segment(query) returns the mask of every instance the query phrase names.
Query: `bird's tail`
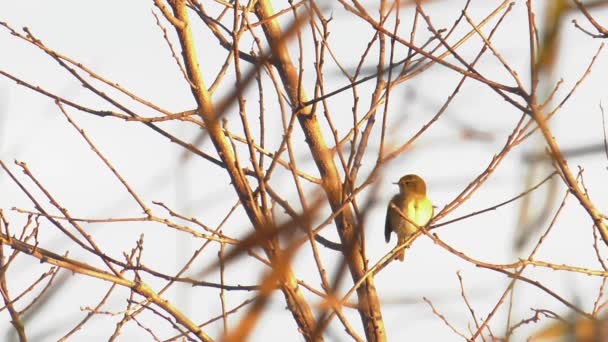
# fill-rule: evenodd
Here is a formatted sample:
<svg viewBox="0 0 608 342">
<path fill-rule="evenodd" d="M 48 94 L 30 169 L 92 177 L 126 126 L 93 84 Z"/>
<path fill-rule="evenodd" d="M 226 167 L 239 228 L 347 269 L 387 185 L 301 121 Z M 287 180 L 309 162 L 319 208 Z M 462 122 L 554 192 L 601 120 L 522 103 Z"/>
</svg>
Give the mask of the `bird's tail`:
<svg viewBox="0 0 608 342">
<path fill-rule="evenodd" d="M 397 260 L 397 259 L 403 262 L 405 257 L 405 248 L 404 248 L 395 255 L 395 259 Z M 407 240 L 408 239 L 404 236 L 400 236 L 398 239 L 398 246 L 403 245 Z"/>
</svg>

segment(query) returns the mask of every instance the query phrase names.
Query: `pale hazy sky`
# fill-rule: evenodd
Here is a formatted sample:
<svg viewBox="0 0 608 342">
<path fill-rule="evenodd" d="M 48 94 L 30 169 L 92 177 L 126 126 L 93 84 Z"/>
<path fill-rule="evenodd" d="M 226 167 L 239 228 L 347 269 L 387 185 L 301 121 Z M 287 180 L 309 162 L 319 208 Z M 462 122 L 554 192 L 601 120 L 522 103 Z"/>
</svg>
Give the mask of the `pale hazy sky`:
<svg viewBox="0 0 608 342">
<path fill-rule="evenodd" d="M 167 48 L 152 12 L 159 14 L 152 1 L 31 1 L 0 1 L 0 20 L 17 29 L 27 26 L 47 46 L 81 62 L 98 73 L 162 107 L 175 112 L 194 108 L 194 101 Z M 76 217 L 141 216 L 141 209 L 63 117 L 53 101 L 0 76 L 0 158 L 34 190 L 12 160 L 23 161 L 54 196 Z M 410 172 L 425 175 L 431 199 L 440 210 L 485 168 L 504 143 L 521 114 L 485 86 L 469 79 L 444 116 L 415 144 L 415 148 L 388 164 L 382 175 L 379 199 L 366 221 L 367 255 L 372 265 L 394 246 L 385 244 L 383 234 L 385 204 L 397 187 L 389 183 Z M 376 286 L 384 301 L 383 312 L 389 340 L 460 340 L 431 310 L 421 297 L 428 297 L 453 324 L 465 332 L 471 319 L 462 301 L 456 271 L 460 270 L 478 318 L 487 316 L 509 282 L 505 275 L 474 267 L 442 249 L 423 236 L 408 250 L 407 263 L 393 263 L 376 277 Z M 207 224 L 215 227 L 233 204 L 234 194 L 224 171 L 196 157 L 181 163 L 183 149 L 138 123 L 96 117 L 67 108 L 73 118 L 149 205 L 158 200 L 188 215 L 204 217 Z M 601 104 L 608 104 L 608 52 L 603 50 L 586 80 L 552 121 L 552 129 L 562 149 L 583 147 L 603 142 Z M 393 147 L 405 141 L 435 114 L 461 77 L 439 65 L 402 85 L 391 96 L 391 111 L 398 122 L 393 122 L 388 142 Z M 519 207 L 519 202 L 435 231 L 441 238 L 472 257 L 496 263 L 516 262 L 512 245 Z M 71 100 L 103 110 L 111 107 L 91 94 L 49 57 L 1 29 L 0 34 L 0 69 Z M 145 236 L 144 262 L 170 273 L 185 261 L 201 243 L 147 223 L 87 225 L 107 252 L 120 258 L 123 251 L 130 251 L 142 232 Z M 79 308 L 95 305 L 110 284 L 75 274 L 26 326 L 32 341 L 52 341 L 66 333 L 85 315 Z M 549 239 L 538 254 L 538 259 L 600 270 L 592 248 L 591 220 L 572 197 Z M 526 166 L 522 161 L 524 153 L 544 148 L 534 137 L 513 150 L 481 190 L 447 219 L 491 206 L 522 192 Z M 575 18 L 586 27 L 590 27 L 580 14 L 563 21 L 561 47 L 554 78 L 564 81 L 557 98 L 561 99 L 582 75 L 602 41 L 585 36 L 569 22 Z M 328 16 L 333 12 L 331 46 L 346 67 L 353 68 L 370 38 L 370 28 L 332 2 L 320 2 Z M 493 43 L 527 83 L 528 53 L 526 6 L 524 1 L 517 1 Z M 524 273 L 588 311 L 592 308 L 601 279 L 563 272 L 531 269 Z M 165 296 L 200 323 L 221 312 L 216 289 L 177 286 Z M 600 211 L 607 212 L 606 155 L 598 153 L 568 159 L 574 172 L 580 164 L 592 199 Z M 252 336 L 254 341 L 293 337 L 296 327 L 278 291 Z M 568 308 L 534 287 L 520 284 L 516 292 L 515 321 L 532 315 L 530 308 L 547 308 L 566 316 Z M 33 209 L 33 205 L 4 172 L 0 172 L 0 206 L 10 219 L 13 232 L 21 228 L 25 217 L 9 210 L 13 207 Z M 209 85 L 227 53 L 200 23 L 195 28 L 201 58 L 214 67 L 202 71 Z M 22 255 L 8 278 L 13 296 L 48 267 Z M 74 340 L 108 340 L 119 317 L 100 316 L 75 335 Z M 464 1 L 440 1 L 425 7 L 437 27 L 447 27 L 459 15 Z M 83 257 L 75 246 L 64 241 L 53 226 L 41 219 L 40 245 L 59 254 L 72 249 L 71 257 Z M 260 267 L 249 262 L 227 270 L 228 283 L 256 284 Z M 311 257 L 309 248 L 303 248 L 294 265 L 297 274 L 320 288 Z M 489 52 L 477 66 L 483 72 L 502 81 L 513 83 Z M 500 2 L 473 0 L 470 15 L 477 20 L 488 15 Z M 190 142 L 200 131 L 185 124 L 170 123 L 160 125 Z M 157 328 L 162 339 L 172 335 L 172 327 L 153 315 L 146 315 L 146 324 Z M 336 121 L 339 127 L 350 127 L 352 95 L 347 92 L 331 101 L 344 101 L 346 119 Z M 150 339 L 148 335 L 133 323 L 124 328 L 121 340 Z M 462 127 L 472 127 L 488 134 L 491 140 L 462 140 Z M 124 310 L 128 290 L 116 291 L 106 310 Z M 227 223 L 226 231 L 238 237 L 247 225 L 242 216 Z M 463 56 L 471 60 L 481 46 L 478 38 L 459 49 Z M 326 340 L 342 340 L 347 337 L 338 324 L 332 324 Z M 337 72 L 326 74 L 331 89 L 346 84 Z M 352 310 L 345 311 L 355 329 L 364 336 L 357 313 Z M 229 307 L 255 294 L 230 292 Z M 502 313 L 492 322 L 495 334 L 502 335 L 505 319 Z M 411 24 L 411 9 L 404 8 L 401 17 L 404 33 Z M 369 104 L 370 83 L 360 87 L 363 108 Z M 608 26 L 608 9 L 592 12 L 598 21 Z M 323 255 L 330 274 L 337 254 L 325 251 Z M 6 310 L 0 320 L 0 331 L 8 331 L 11 321 Z M 149 116 L 154 113 L 120 96 L 131 108 Z M 220 322 L 205 329 L 211 336 L 220 337 L 222 327 Z M 316 175 L 314 163 L 304 158 L 298 165 Z M 311 65 L 304 76 L 304 85 L 311 85 L 315 79 Z M 519 340 L 542 325 L 530 325 L 521 329 Z M 560 183 L 553 205 L 557 205 L 566 190 Z M 282 194 L 296 201 L 297 193 L 286 187 Z M 288 174 L 279 172 L 274 181 L 292 181 Z M 364 174 L 374 165 L 371 157 L 361 166 Z M 329 227 L 323 235 L 337 241 L 336 233 Z M 216 98 L 232 90 L 227 84 L 219 89 Z M 297 131 L 293 140 L 302 146 L 303 138 Z M 240 127 L 233 107 L 232 126 Z M 201 147 L 209 152 L 213 148 L 207 140 Z M 542 21 L 541 6 L 537 6 L 537 20 Z M 542 192 L 533 201 L 542 206 Z M 283 8 L 284 2 L 275 1 L 275 8 Z M 371 58 L 368 73 L 375 69 Z M 84 261 L 98 262 L 86 255 Z M 230 320 L 234 326 L 239 313 Z M 248 103 L 257 106 L 257 97 Z M 218 251 L 214 246 L 208 258 Z M 267 99 L 270 110 L 274 99 Z"/>
</svg>

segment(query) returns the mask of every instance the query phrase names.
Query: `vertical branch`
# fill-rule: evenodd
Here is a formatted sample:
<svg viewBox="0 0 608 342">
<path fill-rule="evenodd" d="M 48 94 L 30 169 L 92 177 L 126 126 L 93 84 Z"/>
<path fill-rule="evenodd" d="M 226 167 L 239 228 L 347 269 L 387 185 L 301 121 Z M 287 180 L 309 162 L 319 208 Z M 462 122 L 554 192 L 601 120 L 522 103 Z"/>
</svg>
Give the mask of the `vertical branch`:
<svg viewBox="0 0 608 342">
<path fill-rule="evenodd" d="M 608 245 L 608 227 L 605 222 L 602 215 L 580 187 L 576 178 L 570 169 L 564 156 L 556 140 L 547 123 L 547 117 L 542 111 L 537 104 L 537 99 L 533 91 L 528 104 L 531 110 L 531 114 L 538 126 L 547 144 L 552 157 L 555 162 L 556 167 L 560 173 L 564 182 L 590 216 L 594 225 L 598 229 L 605 244 Z M 527 1 L 528 10 L 530 42 L 534 41 L 535 24 L 533 12 L 531 10 L 531 3 Z M 534 55 L 534 44 L 530 44 L 531 55 Z M 598 50 L 598 54 L 604 48 L 603 43 Z M 539 71 L 533 70 L 533 75 Z M 532 67 L 536 66 L 533 62 Z"/>
<path fill-rule="evenodd" d="M 228 330 L 227 316 L 226 312 L 225 293 L 224 270 L 225 266 L 224 261 L 224 257 L 225 243 L 222 242 L 220 245 L 220 250 L 218 253 L 219 262 L 220 276 L 220 281 L 222 286 L 220 290 L 220 298 L 222 310 L 222 320 L 223 324 L 224 334 L 226 334 Z"/>
<path fill-rule="evenodd" d="M 0 262 L 1 266 L 0 271 L 0 294 L 9 313 L 11 318 L 11 322 L 21 342 L 27 341 L 27 338 L 24 325 L 19 313 L 15 308 L 13 304 L 13 301 L 10 296 L 9 291 L 6 280 L 6 272 L 8 268 L 8 263 L 5 262 L 4 250 L 4 246 L 0 243 Z"/>
<path fill-rule="evenodd" d="M 234 188 L 250 220 L 257 231 L 265 232 L 272 228 L 270 218 L 266 216 L 253 198 L 253 194 L 241 168 L 239 167 L 234 153 L 227 138 L 222 129 L 210 95 L 201 74 L 191 29 L 185 0 L 171 0 L 169 3 L 177 22 L 172 21 L 177 33 L 182 49 L 182 55 L 190 83 L 191 91 L 197 103 L 198 113 L 205 123 L 211 140 L 220 157 L 224 162 Z M 288 264 L 280 275 L 279 285 L 285 297 L 288 306 L 299 328 L 305 339 L 310 340 L 312 331 L 314 331 L 314 320 L 311 309 L 298 287 L 296 278 Z M 263 247 L 271 262 L 280 262 L 280 252 L 277 240 L 276 238 L 267 240 Z M 168 19 L 167 13 L 163 12 Z M 249 145 L 254 142 L 248 141 Z"/>
<path fill-rule="evenodd" d="M 301 108 L 298 114 L 299 122 L 312 156 L 322 179 L 322 185 L 333 211 L 337 211 L 343 207 L 342 183 L 331 152 L 327 146 L 313 107 L 309 105 Z M 256 3 L 255 10 L 256 14 L 262 23 L 263 29 L 272 51 L 275 64 L 294 110 L 300 107 L 301 103 L 306 102 L 306 96 L 304 90 L 299 87 L 299 76 L 289 54 L 286 41 L 277 20 L 271 18 L 274 13 L 269 1 L 265 0 L 260 0 Z M 337 229 L 343 245 L 343 252 L 347 261 L 352 278 L 356 282 L 365 276 L 365 261 L 362 254 L 363 248 L 357 234 L 355 222 L 351 207 L 347 205 L 335 218 Z M 358 308 L 366 335 L 368 341 L 385 341 L 386 337 L 378 298 L 372 277 L 367 277 L 364 284 L 356 290 L 360 299 Z"/>
<path fill-rule="evenodd" d="M 250 196 L 251 193 L 241 169 L 237 167 L 234 152 L 227 141 L 216 113 L 209 93 L 200 71 L 194 43 L 187 13 L 185 0 L 176 0 L 170 2 L 175 17 L 180 21 L 181 25 L 174 25 L 182 48 L 182 56 L 185 62 L 187 74 L 191 84 L 190 87 L 194 98 L 198 106 L 198 113 L 201 117 L 207 126 L 207 130 L 214 146 L 220 157 L 226 164 L 226 168 L 231 179 L 233 185 L 240 199 L 248 214 L 253 220 L 254 226 L 264 226 L 264 221 L 260 211 L 253 200 Z"/>
</svg>

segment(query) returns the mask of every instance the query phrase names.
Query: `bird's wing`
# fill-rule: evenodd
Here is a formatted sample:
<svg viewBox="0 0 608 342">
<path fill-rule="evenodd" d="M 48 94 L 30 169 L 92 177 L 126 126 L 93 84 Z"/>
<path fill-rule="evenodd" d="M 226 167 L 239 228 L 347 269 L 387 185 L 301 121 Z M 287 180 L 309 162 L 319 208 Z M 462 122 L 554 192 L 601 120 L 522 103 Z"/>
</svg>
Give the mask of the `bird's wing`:
<svg viewBox="0 0 608 342">
<path fill-rule="evenodd" d="M 391 218 L 390 220 L 391 214 L 391 210 L 395 210 L 391 208 L 392 199 L 389 203 L 387 210 L 385 222 L 385 231 L 384 229 L 385 241 L 388 243 L 390 241 L 392 229 L 391 226 Z"/>
</svg>

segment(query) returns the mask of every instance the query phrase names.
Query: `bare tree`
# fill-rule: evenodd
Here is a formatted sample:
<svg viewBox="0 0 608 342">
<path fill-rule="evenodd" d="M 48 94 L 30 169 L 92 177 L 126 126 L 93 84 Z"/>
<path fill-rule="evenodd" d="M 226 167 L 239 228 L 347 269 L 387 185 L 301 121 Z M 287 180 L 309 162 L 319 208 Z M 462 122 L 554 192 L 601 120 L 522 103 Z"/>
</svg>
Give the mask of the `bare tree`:
<svg viewBox="0 0 608 342">
<path fill-rule="evenodd" d="M 84 87 L 85 97 L 63 95 L 52 86 L 0 66 L 0 76 L 54 104 L 53 115 L 60 115 L 80 144 L 64 146 L 57 154 L 96 159 L 103 168 L 89 172 L 81 165 L 49 165 L 49 169 L 81 168 L 83 182 L 114 181 L 129 200 L 97 217 L 97 195 L 67 205 L 66 193 L 78 190 L 77 180 L 65 178 L 49 186 L 47 169 L 27 165 L 37 160 L 14 160 L 18 153 L 2 152 L 3 201 L 0 207 L 0 290 L 11 329 L 6 338 L 67 340 L 83 334 L 111 339 L 139 336 L 154 340 L 240 341 L 256 337 L 256 328 L 269 317 L 274 302 L 287 309 L 273 327 L 284 334 L 310 341 L 341 339 L 380 341 L 414 338 L 413 320 L 402 317 L 409 300 L 391 301 L 390 294 L 376 287 L 375 277 L 386 275 L 409 298 L 426 302 L 425 311 L 455 339 L 491 341 L 527 337 L 533 340 L 573 334 L 580 340 L 604 340 L 606 327 L 602 322 L 607 271 L 605 262 L 608 228 L 599 197 L 603 176 L 594 176 L 590 187 L 583 168 L 574 169 L 569 160 L 587 154 L 608 153 L 607 139 L 572 148 L 561 141 L 572 137 L 556 133 L 551 124 L 570 114 L 605 133 L 600 97 L 590 91 L 598 115 L 582 115 L 567 105 L 587 82 L 605 90 L 604 76 L 594 78 L 593 68 L 607 63 L 601 40 L 608 37 L 604 18 L 594 12 L 607 1 L 494 2 L 386 1 L 236 1 L 156 0 L 145 4 L 152 12 L 147 21 L 164 50 L 141 50 L 141 61 L 152 53 L 162 55 L 181 87 L 179 101 L 149 100 L 145 89 L 131 89 L 128 80 L 93 69 L 84 61 L 56 48 L 46 33 L 0 21 L 11 42 L 25 46 L 57 64 L 46 66 Z M 433 194 L 439 195 L 437 174 L 454 188 L 433 198 L 436 208 L 432 221 L 401 245 L 380 244 L 388 200 L 397 189 L 389 177 L 422 171 Z M 589 309 L 555 290 L 552 279 L 542 277 L 543 269 L 583 276 L 595 288 Z M 571 85 L 563 81 L 558 63 L 568 45 L 560 43 L 565 31 L 595 46 L 571 68 L 580 71 Z M 590 237 L 584 249 L 596 265 L 582 264 L 570 254 L 571 248 L 554 253 L 546 246 L 560 226 L 570 234 Z M 176 200 L 153 197 L 154 188 L 167 181 L 167 175 L 147 185 L 133 179 L 166 171 L 206 205 L 199 205 L 182 191 Z M 452 273 L 455 292 L 446 293 L 451 302 L 459 302 L 459 315 L 446 314 L 432 294 L 437 286 L 430 273 Z M 148 166 L 138 165 L 137 159 L 115 161 L 111 139 L 90 132 L 126 133 L 127 149 L 146 149 Z M 511 241 L 466 230 L 486 217 L 495 231 L 507 231 L 513 222 L 488 216 L 498 211 L 515 218 L 519 209 L 519 230 Z M 460 269 L 470 266 L 504 281 L 480 304 L 468 284 L 477 280 Z M 527 172 L 506 191 L 496 191 L 496 174 L 508 171 L 509 164 Z M 431 257 L 407 256 L 403 265 L 393 260 L 415 241 L 433 242 L 423 247 Z M 63 323 L 45 326 L 37 314 L 53 317 L 52 298 L 63 298 Z M 171 147 L 173 165 L 154 161 L 157 136 Z M 483 253 L 487 246 L 515 246 L 508 262 L 501 262 L 500 252 Z M 463 101 L 485 113 L 472 120 L 457 113 Z M 430 170 L 396 162 L 411 155 L 427 161 Z M 89 303 L 68 302 L 71 284 L 82 290 Z M 545 300 L 528 304 L 516 287 L 544 296 Z M 424 262 L 438 263 L 416 277 L 402 267 L 425 267 Z M 468 160 L 462 159 L 473 143 L 487 148 Z M 451 231 L 476 243 L 473 249 L 450 237 Z M 108 25 L 123 25 L 125 34 L 135 25 L 107 17 Z M 559 220 L 566 210 L 578 212 L 577 221 Z M 506 52 L 504 41 L 517 46 L 525 55 Z M 187 244 L 171 249 L 166 241 L 175 238 Z M 429 291 L 422 294 L 406 292 L 410 284 Z M 436 340 L 440 333 L 429 330 L 423 339 Z M 466 170 L 466 181 L 456 180 L 458 169 Z M 492 192 L 492 203 L 480 198 L 485 191 Z M 171 86 L 163 81 L 149 86 Z M 420 79 L 432 79 L 427 88 Z M 439 161 L 441 153 L 453 154 Z M 524 157 L 506 162 L 512 155 Z"/>
</svg>

